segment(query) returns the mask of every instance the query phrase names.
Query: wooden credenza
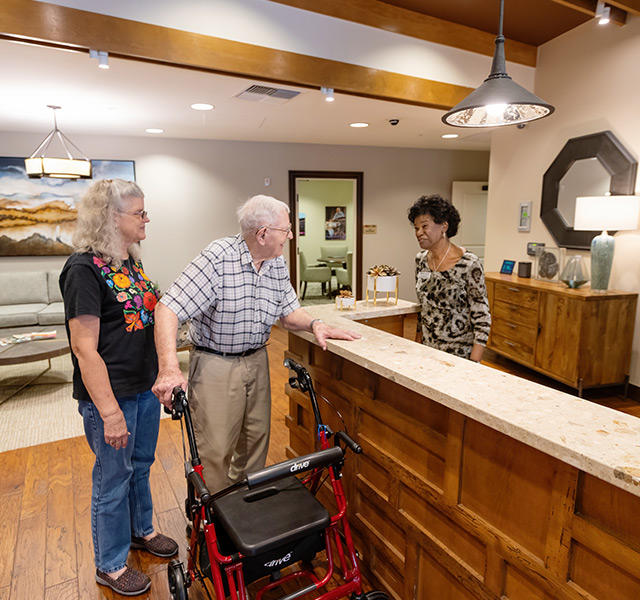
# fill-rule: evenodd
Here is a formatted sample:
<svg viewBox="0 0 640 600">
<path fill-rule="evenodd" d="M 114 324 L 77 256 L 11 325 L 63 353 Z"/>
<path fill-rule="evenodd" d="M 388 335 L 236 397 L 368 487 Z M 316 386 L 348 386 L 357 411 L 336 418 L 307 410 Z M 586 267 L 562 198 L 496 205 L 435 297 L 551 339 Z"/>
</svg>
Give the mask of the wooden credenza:
<svg viewBox="0 0 640 600">
<path fill-rule="evenodd" d="M 500 354 L 577 389 L 580 395 L 584 388 L 627 383 L 628 377 L 638 294 L 611 290 L 601 293 L 586 289 L 571 290 L 564 285 L 487 272 L 486 279 L 492 318 L 492 324 L 488 347 Z"/>
</svg>

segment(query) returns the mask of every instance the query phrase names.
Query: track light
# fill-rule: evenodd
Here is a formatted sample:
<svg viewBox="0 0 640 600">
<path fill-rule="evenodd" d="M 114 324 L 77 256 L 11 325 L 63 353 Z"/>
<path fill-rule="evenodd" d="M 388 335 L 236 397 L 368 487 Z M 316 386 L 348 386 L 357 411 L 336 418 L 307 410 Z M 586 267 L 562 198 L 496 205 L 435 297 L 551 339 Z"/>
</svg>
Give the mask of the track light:
<svg viewBox="0 0 640 600">
<path fill-rule="evenodd" d="M 598 0 L 597 4 L 595 16 L 599 21 L 597 22 L 601 25 L 607 25 L 610 21 L 610 14 L 611 10 L 610 6 L 606 5 L 603 0 Z"/>
<path fill-rule="evenodd" d="M 108 54 L 106 51 L 90 50 L 90 59 L 98 59 L 98 67 L 102 69 L 109 69 Z"/>
<path fill-rule="evenodd" d="M 325 101 L 328 102 L 333 102 L 334 100 L 334 92 L 333 88 L 321 87 L 321 92 L 325 97 Z"/>
<path fill-rule="evenodd" d="M 92 176 L 92 166 L 90 160 L 58 129 L 55 111 L 61 108 L 58 106 L 48 105 L 54 112 L 54 128 L 28 159 L 25 159 L 25 168 L 29 178 L 41 178 L 46 177 L 51 178 L 74 179 L 82 178 L 89 180 Z M 50 158 L 45 155 L 54 137 L 58 138 L 67 155 L 67 158 Z M 83 158 L 74 159 L 68 147 L 67 141 Z"/>
</svg>

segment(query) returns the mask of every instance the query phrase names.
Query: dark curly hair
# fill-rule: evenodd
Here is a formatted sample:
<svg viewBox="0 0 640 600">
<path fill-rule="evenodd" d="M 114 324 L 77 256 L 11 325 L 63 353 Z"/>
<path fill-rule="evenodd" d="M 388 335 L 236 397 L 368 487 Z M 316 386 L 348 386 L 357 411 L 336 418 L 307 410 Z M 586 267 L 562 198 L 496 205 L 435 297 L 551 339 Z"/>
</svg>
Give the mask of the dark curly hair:
<svg viewBox="0 0 640 600">
<path fill-rule="evenodd" d="M 446 232 L 448 238 L 452 238 L 457 234 L 460 221 L 460 214 L 450 201 L 437 194 L 420 197 L 411 207 L 408 211 L 408 219 L 413 225 L 418 216 L 428 215 L 438 224 L 448 223 L 448 228 Z"/>
</svg>

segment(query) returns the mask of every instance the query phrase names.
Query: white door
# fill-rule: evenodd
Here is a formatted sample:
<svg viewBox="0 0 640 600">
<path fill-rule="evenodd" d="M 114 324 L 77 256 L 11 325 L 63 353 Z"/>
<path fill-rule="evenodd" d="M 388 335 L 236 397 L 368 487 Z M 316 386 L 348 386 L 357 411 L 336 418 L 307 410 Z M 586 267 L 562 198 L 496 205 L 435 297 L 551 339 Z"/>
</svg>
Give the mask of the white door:
<svg viewBox="0 0 640 600">
<path fill-rule="evenodd" d="M 452 203 L 459 210 L 461 221 L 457 235 L 453 240 L 456 245 L 464 247 L 471 252 L 477 255 L 484 265 L 486 221 L 488 195 L 487 182 L 452 182 Z"/>
</svg>

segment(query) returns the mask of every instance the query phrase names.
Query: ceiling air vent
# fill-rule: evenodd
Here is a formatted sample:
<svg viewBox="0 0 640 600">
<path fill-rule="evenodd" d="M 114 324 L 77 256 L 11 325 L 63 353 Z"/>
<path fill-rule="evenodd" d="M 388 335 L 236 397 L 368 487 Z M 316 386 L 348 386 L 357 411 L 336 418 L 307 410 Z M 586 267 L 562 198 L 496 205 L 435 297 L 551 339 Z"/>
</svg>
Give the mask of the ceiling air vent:
<svg viewBox="0 0 640 600">
<path fill-rule="evenodd" d="M 240 99 L 258 102 L 264 102 L 272 104 L 282 104 L 297 96 L 301 92 L 259 85 L 252 85 L 235 96 Z"/>
</svg>

